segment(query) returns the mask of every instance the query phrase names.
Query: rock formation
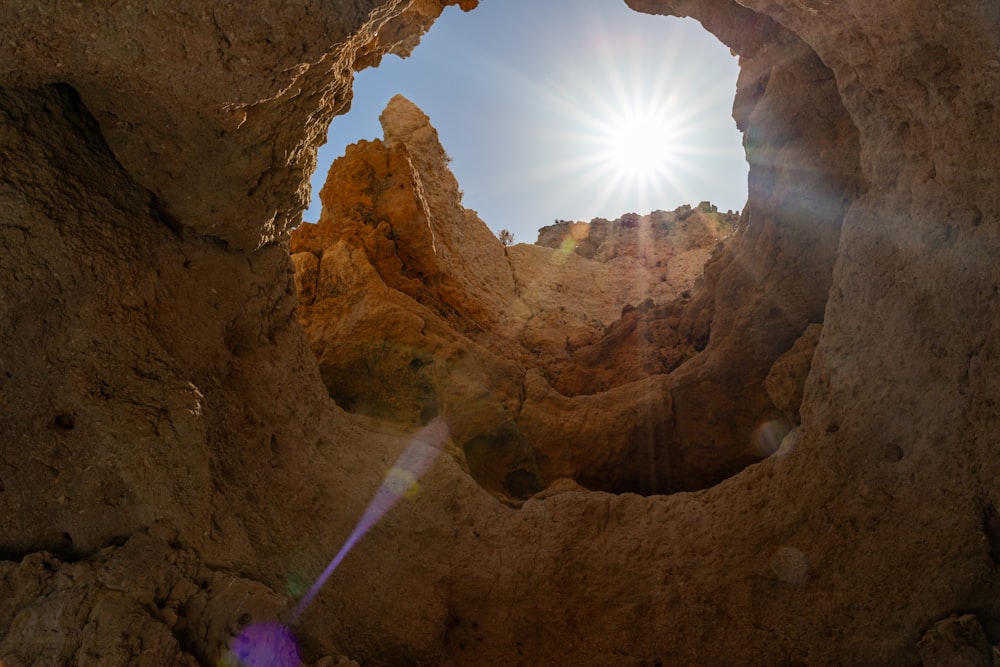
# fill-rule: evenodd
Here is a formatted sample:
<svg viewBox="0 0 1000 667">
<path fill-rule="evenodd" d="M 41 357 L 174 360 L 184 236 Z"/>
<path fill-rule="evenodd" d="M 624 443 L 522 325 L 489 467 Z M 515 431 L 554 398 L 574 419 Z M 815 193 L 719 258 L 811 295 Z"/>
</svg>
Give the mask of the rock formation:
<svg viewBox="0 0 1000 667">
<path fill-rule="evenodd" d="M 9 667 L 28 665 L 214 664 L 229 637 L 248 624 L 279 617 L 328 564 L 429 404 L 446 416 L 469 397 L 482 407 L 419 483 L 352 551 L 293 630 L 306 663 L 404 664 L 645 665 L 665 664 L 990 664 L 1000 641 L 1000 490 L 1000 386 L 1000 171 L 994 159 L 1000 128 L 1000 9 L 981 0 L 938 3 L 788 0 L 627 0 L 638 11 L 694 17 L 742 58 L 734 115 L 746 141 L 751 191 L 736 235 L 708 260 L 702 284 L 672 310 L 657 300 L 597 325 L 572 313 L 518 330 L 525 312 L 501 308 L 508 273 L 526 308 L 552 309 L 515 282 L 517 249 L 483 245 L 483 267 L 503 283 L 468 282 L 454 239 L 413 228 L 402 257 L 380 223 L 296 259 L 298 285 L 283 239 L 300 214 L 316 147 L 331 117 L 348 103 L 351 72 L 394 48 L 405 51 L 442 7 L 436 0 L 217 7 L 184 0 L 106 5 L 6 3 L 0 15 L 0 607 L 0 659 Z M 491 453 L 506 442 L 514 460 L 526 451 L 522 433 L 577 430 L 579 442 L 591 437 L 600 392 L 569 395 L 602 377 L 599 368 L 555 376 L 557 330 L 571 331 L 578 351 L 618 329 L 622 350 L 647 321 L 664 337 L 672 319 L 689 321 L 694 353 L 668 373 L 632 374 L 598 405 L 670 410 L 670 427 L 650 437 L 678 457 L 669 465 L 727 478 L 709 489 L 663 495 L 598 493 L 564 478 L 518 504 L 496 496 L 541 487 L 530 473 L 497 480 L 474 471 L 468 435 L 485 433 Z M 433 396 L 415 381 L 399 405 L 375 406 L 365 393 L 341 410 L 296 316 L 296 292 L 382 284 L 385 322 L 426 322 L 409 357 L 398 347 L 372 360 L 391 377 L 394 365 L 465 395 Z M 406 135 L 405 124 L 369 154 L 397 184 L 434 170 L 384 161 Z M 395 202 L 416 212 L 448 209 L 447 183 L 433 183 L 421 200 Z M 520 381 L 530 414 L 502 401 Z M 797 426 L 787 417 L 805 373 Z M 634 434 L 607 442 L 603 452 L 631 444 Z M 721 446 L 730 470 L 713 467 Z M 487 369 L 461 366 L 493 356 Z M 523 246 L 537 257 L 560 250 Z M 532 365 L 529 340 L 545 363 Z"/>
<path fill-rule="evenodd" d="M 652 492 L 711 485 L 719 479 L 701 469 L 650 467 L 671 424 L 669 373 L 704 348 L 709 332 L 697 330 L 686 305 L 701 287 L 705 264 L 721 250 L 737 218 L 718 213 L 710 204 L 586 223 L 558 223 L 540 231 L 541 245 L 504 248 L 475 213 L 461 206 L 459 190 L 430 120 L 410 102 L 397 95 L 383 112 L 384 141 L 362 142 L 333 164 L 321 195 L 324 206 L 319 224 L 297 228 L 290 243 L 299 294 L 299 314 L 331 397 L 348 411 L 416 424 L 441 411 L 473 477 L 504 500 L 522 500 L 567 476 L 593 490 Z M 732 448 L 720 443 L 713 467 L 730 469 Z"/>
</svg>

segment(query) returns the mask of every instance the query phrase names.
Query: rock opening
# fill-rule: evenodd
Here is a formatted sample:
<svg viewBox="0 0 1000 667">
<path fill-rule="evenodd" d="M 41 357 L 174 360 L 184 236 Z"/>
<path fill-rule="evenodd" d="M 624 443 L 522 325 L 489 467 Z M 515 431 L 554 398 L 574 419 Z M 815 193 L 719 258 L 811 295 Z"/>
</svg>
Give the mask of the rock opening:
<svg viewBox="0 0 1000 667">
<path fill-rule="evenodd" d="M 561 221 L 540 230 L 537 244 L 501 245 L 474 212 L 461 206 L 461 194 L 431 121 L 406 98 L 394 97 L 381 116 L 385 139 L 357 143 L 333 164 L 321 196 L 325 208 L 318 224 L 299 227 L 291 243 L 300 303 L 299 312 L 331 395 L 346 409 L 393 420 L 416 422 L 431 414 L 444 413 L 470 473 L 484 487 L 505 500 L 522 501 L 563 477 L 592 490 L 657 494 L 708 487 L 776 451 L 784 435 L 798 424 L 802 391 L 821 327 L 842 215 L 860 191 L 856 132 L 823 65 L 808 47 L 773 23 L 754 14 L 759 39 L 771 40 L 768 52 L 739 32 L 722 32 L 754 57 L 744 58 L 734 108 L 751 166 L 749 202 L 742 214 L 718 211 L 711 203 L 586 222 Z"/>
<path fill-rule="evenodd" d="M 329 165 L 350 143 L 383 135 L 376 120 L 391 96 L 401 91 L 430 117 L 453 161 L 449 164 L 462 186 L 465 205 L 474 209 L 495 233 L 508 228 L 517 241 L 532 243 L 539 228 L 555 219 L 589 220 L 595 217 L 616 218 L 629 211 L 649 212 L 710 199 L 722 209 L 742 209 L 747 193 L 746 165 L 740 135 L 730 115 L 738 68 L 732 52 L 694 21 L 643 15 L 618 2 L 602 0 L 559 1 L 541 4 L 523 0 L 484 4 L 471 13 L 446 12 L 407 60 L 389 59 L 376 69 L 358 73 L 350 112 L 331 123 L 328 144 L 320 151 L 321 169 L 314 177 L 313 204 L 304 219 L 319 220 L 319 196 Z"/>
</svg>

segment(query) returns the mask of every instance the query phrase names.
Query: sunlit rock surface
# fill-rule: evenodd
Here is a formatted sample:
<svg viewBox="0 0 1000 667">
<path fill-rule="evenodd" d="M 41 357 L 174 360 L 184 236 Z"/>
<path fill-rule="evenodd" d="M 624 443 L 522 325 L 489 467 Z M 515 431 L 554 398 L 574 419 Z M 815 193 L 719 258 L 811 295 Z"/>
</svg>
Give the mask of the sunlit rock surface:
<svg viewBox="0 0 1000 667">
<path fill-rule="evenodd" d="M 347 99 L 351 72 L 391 47 L 406 51 L 440 6 L 430 2 L 307 3 L 211 10 L 196 2 L 43 5 L 7 2 L 0 18 L 0 648 L 4 665 L 217 664 L 229 638 L 291 606 L 337 551 L 421 416 L 383 418 L 338 408 L 296 315 L 296 287 L 318 299 L 320 285 L 371 285 L 399 295 L 379 303 L 389 317 L 421 317 L 436 355 L 424 370 L 504 348 L 488 375 L 499 388 L 520 382 L 529 408 L 493 431 L 517 453 L 524 432 L 576 433 L 583 444 L 605 420 L 639 423 L 606 411 L 631 404 L 671 412 L 671 437 L 651 440 L 720 478 L 771 450 L 776 454 L 701 492 L 646 496 L 594 492 L 563 478 L 521 503 L 502 502 L 503 479 L 471 476 L 471 450 L 458 432 L 431 470 L 355 548 L 293 630 L 306 663 L 466 665 L 845 664 L 987 664 L 1000 640 L 1000 491 L 1000 269 L 1000 174 L 995 157 L 1000 129 L 1000 12 L 995 3 L 629 0 L 637 10 L 694 17 L 740 55 L 742 71 L 734 107 L 750 159 L 750 198 L 735 237 L 711 259 L 680 315 L 709 335 L 704 347 L 673 370 L 609 388 L 623 396 L 588 414 L 599 394 L 568 395 L 539 367 L 522 360 L 518 310 L 495 310 L 504 286 L 485 292 L 449 273 L 462 262 L 442 235 L 438 261 L 424 255 L 438 237 L 413 236 L 422 268 L 444 272 L 426 296 L 404 291 L 412 275 L 388 272 L 392 255 L 373 252 L 386 238 L 372 233 L 297 256 L 299 286 L 281 238 L 302 209 L 315 146 Z M 794 429 L 780 397 L 794 395 L 805 365 L 804 335 L 821 323 Z M 465 394 L 504 417 L 513 408 L 481 393 L 484 370 L 476 369 Z M 711 470 L 720 447 L 731 447 L 733 470 Z M 489 327 L 452 335 L 460 321 L 491 323 Z M 531 491 L 534 478 L 521 474 L 507 483 Z M 559 321 L 531 338 L 553 342 Z M 637 323 L 660 314 L 635 303 Z M 460 397 L 434 397 L 444 415 Z M 631 445 L 626 435 L 600 451 Z"/>
<path fill-rule="evenodd" d="M 719 213 L 710 204 L 586 223 L 558 223 L 540 231 L 543 245 L 503 247 L 476 214 L 460 205 L 461 195 L 430 120 L 410 102 L 397 95 L 381 115 L 386 139 L 355 144 L 332 167 L 321 195 L 324 206 L 320 223 L 297 228 L 291 241 L 302 320 L 330 395 L 348 411 L 415 424 L 442 413 L 473 477 L 504 500 L 522 500 L 567 476 L 591 489 L 648 493 L 705 486 L 715 481 L 698 469 L 650 467 L 671 427 L 670 379 L 664 376 L 704 349 L 709 330 L 698 331 L 688 312 L 693 293 L 703 289 L 705 263 L 719 255 L 739 216 Z M 731 447 L 718 446 L 716 467 L 732 466 Z"/>
</svg>

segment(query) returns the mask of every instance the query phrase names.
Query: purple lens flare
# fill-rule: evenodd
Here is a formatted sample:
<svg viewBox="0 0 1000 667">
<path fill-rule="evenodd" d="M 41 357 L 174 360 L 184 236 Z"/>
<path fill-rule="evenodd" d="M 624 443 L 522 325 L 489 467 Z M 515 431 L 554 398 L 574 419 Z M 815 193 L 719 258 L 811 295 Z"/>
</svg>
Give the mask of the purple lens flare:
<svg viewBox="0 0 1000 667">
<path fill-rule="evenodd" d="M 436 417 L 417 432 L 391 468 L 355 527 L 339 551 L 297 604 L 285 624 L 266 622 L 251 625 L 235 638 L 221 664 L 234 667 L 297 667 L 301 664 L 294 638 L 288 627 L 296 624 L 343 559 L 368 531 L 409 491 L 436 460 L 449 436 L 449 429 L 443 418 Z"/>
<path fill-rule="evenodd" d="M 449 434 L 447 425 L 441 417 L 436 417 L 419 431 L 388 472 L 385 479 L 362 516 L 338 553 L 298 603 L 290 618 L 290 624 L 296 623 L 337 567 L 355 545 L 374 525 L 416 482 L 431 466 L 439 454 Z"/>
</svg>

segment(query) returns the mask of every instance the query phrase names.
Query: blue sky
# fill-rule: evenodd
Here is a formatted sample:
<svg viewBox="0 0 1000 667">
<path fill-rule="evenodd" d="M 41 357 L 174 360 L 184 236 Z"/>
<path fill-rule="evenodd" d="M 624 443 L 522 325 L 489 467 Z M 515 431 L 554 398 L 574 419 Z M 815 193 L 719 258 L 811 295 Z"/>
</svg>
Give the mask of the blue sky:
<svg viewBox="0 0 1000 667">
<path fill-rule="evenodd" d="M 303 219 L 314 222 L 319 216 L 318 193 L 331 162 L 357 140 L 382 137 L 378 116 L 392 95 L 402 93 L 427 113 L 452 161 L 451 167 L 464 193 L 464 206 L 475 210 L 492 230 L 510 229 L 518 242 L 534 242 L 538 229 L 558 219 L 589 220 L 595 217 L 615 218 L 627 212 L 642 213 L 710 200 L 722 209 L 741 210 L 746 200 L 747 164 L 731 112 L 737 73 L 737 59 L 694 20 L 636 14 L 618 0 L 484 0 L 469 14 L 449 6 L 408 59 L 387 56 L 379 67 L 357 73 L 351 112 L 333 120 L 313 183 L 313 203 Z"/>
</svg>

